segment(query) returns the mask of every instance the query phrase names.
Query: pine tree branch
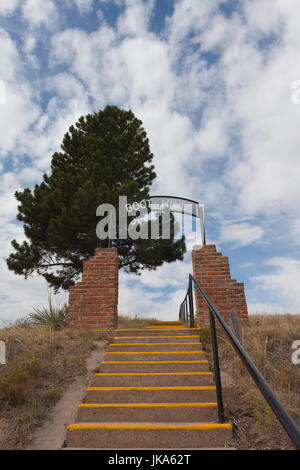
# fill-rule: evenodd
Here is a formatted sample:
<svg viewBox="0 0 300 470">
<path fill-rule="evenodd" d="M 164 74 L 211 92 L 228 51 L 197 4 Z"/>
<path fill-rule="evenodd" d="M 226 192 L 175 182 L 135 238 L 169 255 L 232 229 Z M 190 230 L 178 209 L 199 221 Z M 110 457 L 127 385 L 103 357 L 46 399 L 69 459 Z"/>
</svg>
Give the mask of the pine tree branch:
<svg viewBox="0 0 300 470">
<path fill-rule="evenodd" d="M 47 264 L 43 264 L 38 266 L 38 268 L 44 268 L 58 266 L 75 266 L 74 263 L 51 263 Z"/>
</svg>

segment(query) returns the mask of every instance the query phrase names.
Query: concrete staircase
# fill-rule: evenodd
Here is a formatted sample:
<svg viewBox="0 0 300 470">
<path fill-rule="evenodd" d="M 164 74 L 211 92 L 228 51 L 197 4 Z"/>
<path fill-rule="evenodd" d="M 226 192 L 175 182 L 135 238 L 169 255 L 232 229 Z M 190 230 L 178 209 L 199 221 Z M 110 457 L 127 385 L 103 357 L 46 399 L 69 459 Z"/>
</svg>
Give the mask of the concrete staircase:
<svg viewBox="0 0 300 470">
<path fill-rule="evenodd" d="M 216 394 L 212 373 L 209 370 L 207 361 L 199 339 L 199 330 L 186 328 L 181 322 L 157 322 L 142 329 L 116 329 L 114 340 L 100 365 L 100 372 L 95 374 L 92 386 L 88 388 L 84 403 L 79 404 L 76 423 L 67 426 L 66 448 L 120 449 L 187 449 L 224 448 L 231 440 L 232 432 L 230 423 L 218 424 Z"/>
</svg>

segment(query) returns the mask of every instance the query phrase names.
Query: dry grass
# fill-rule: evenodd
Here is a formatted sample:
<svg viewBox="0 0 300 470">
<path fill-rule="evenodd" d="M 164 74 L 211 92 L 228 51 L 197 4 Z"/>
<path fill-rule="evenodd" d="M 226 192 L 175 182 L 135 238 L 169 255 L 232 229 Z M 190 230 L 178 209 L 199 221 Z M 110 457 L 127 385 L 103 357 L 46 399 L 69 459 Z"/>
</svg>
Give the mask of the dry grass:
<svg viewBox="0 0 300 470">
<path fill-rule="evenodd" d="M 85 359 L 96 346 L 94 342 L 96 338 L 95 333 L 85 330 L 66 330 L 56 331 L 47 326 L 41 325 L 34 325 L 26 327 L 14 326 L 0 330 L 0 339 L 6 342 L 6 358 L 7 366 L 0 366 L 0 410 L 1 416 L 0 449 L 23 449 L 29 442 L 33 432 L 37 426 L 41 425 L 51 409 L 65 390 L 68 384 L 78 376 L 86 374 Z"/>
<path fill-rule="evenodd" d="M 43 324 L 31 324 L 28 318 L 14 325 L 0 330 L 0 339 L 6 343 L 6 366 L 0 366 L 0 449 L 24 449 L 29 443 L 33 434 L 37 427 L 42 425 L 51 410 L 65 391 L 68 385 L 79 376 L 86 374 L 86 359 L 96 347 L 96 341 L 103 340 L 109 344 L 113 336 L 112 331 L 93 332 L 85 329 L 67 329 L 57 330 L 53 327 Z M 118 328 L 142 328 L 150 323 L 151 319 L 143 319 L 120 316 Z"/>
<path fill-rule="evenodd" d="M 34 430 L 43 423 L 52 408 L 66 389 L 67 385 L 77 377 L 86 373 L 85 361 L 95 347 L 95 340 L 103 339 L 110 343 L 112 332 L 94 333 L 88 330 L 74 329 L 67 329 L 56 331 L 45 325 L 29 325 L 25 321 L 24 326 L 14 326 L 0 330 L 0 340 L 5 340 L 7 355 L 7 367 L 0 367 L 0 449 L 22 449 L 29 443 Z M 239 449 L 290 449 L 294 447 L 250 378 L 248 373 L 219 327 L 218 334 L 221 370 L 228 383 L 223 380 L 223 388 L 227 415 L 234 426 L 234 446 Z M 273 390 L 297 423 L 300 425 L 300 365 L 293 365 L 291 361 L 293 340 L 300 340 L 300 315 L 250 315 L 248 325 L 242 325 L 242 343 L 249 355 L 265 377 Z M 142 328 L 157 320 L 119 316 L 118 328 Z M 211 348 L 209 331 L 203 329 L 201 337 L 211 362 Z"/>
<path fill-rule="evenodd" d="M 157 321 L 157 319 L 155 318 L 140 318 L 136 316 L 134 318 L 127 316 L 122 315 L 118 317 L 118 328 L 122 329 L 125 328 L 142 328 L 149 325 L 150 324 Z"/>
<path fill-rule="evenodd" d="M 223 389 L 227 415 L 234 425 L 235 446 L 240 449 L 294 449 L 293 445 L 254 383 L 226 337 L 219 326 L 218 331 L 218 339 L 221 369 L 224 383 Z M 266 315 L 249 315 L 249 324 L 242 325 L 242 344 L 246 351 L 265 378 L 276 395 L 298 425 L 300 426 L 300 365 L 294 365 L 291 360 L 293 351 L 292 346 L 293 340 L 300 340 L 300 315 Z M 211 362 L 212 358 L 208 332 L 203 331 L 202 337 Z"/>
</svg>

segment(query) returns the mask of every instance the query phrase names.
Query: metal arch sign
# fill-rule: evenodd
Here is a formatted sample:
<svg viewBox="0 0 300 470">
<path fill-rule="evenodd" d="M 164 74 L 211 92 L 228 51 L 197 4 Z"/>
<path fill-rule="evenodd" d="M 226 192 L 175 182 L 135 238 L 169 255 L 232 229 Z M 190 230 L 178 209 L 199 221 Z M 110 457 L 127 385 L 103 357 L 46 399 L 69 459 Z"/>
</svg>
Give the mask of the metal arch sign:
<svg viewBox="0 0 300 470">
<path fill-rule="evenodd" d="M 197 218 L 200 222 L 202 242 L 204 246 L 206 242 L 204 219 L 204 207 L 205 206 L 194 200 L 189 199 L 180 197 L 168 196 L 162 196 L 158 195 L 156 196 L 150 196 L 146 198 L 137 199 L 126 204 L 126 209 L 129 215 L 133 212 L 145 209 L 161 212 L 168 208 L 171 212 L 175 212 L 191 216 Z"/>
</svg>

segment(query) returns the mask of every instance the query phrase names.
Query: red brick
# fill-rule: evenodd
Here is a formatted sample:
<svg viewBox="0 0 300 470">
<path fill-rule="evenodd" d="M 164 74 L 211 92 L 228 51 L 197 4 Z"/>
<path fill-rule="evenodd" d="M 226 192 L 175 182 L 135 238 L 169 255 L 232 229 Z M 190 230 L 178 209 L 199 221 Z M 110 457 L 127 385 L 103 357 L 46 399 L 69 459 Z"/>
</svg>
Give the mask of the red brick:
<svg viewBox="0 0 300 470">
<path fill-rule="evenodd" d="M 106 328 L 117 327 L 118 282 L 118 254 L 116 248 L 107 249 L 97 248 L 93 257 L 83 262 L 83 269 L 82 280 L 70 288 L 69 295 L 69 309 L 67 326 L 71 328 L 78 328 L 82 327 L 97 328 L 97 327 Z"/>
<path fill-rule="evenodd" d="M 247 306 L 244 291 L 244 284 L 231 279 L 229 262 L 228 258 L 217 252 L 215 245 L 206 245 L 200 249 L 196 249 L 192 251 L 193 273 L 195 279 L 210 299 L 219 312 L 224 318 L 227 323 L 230 323 L 230 313 L 235 306 L 239 317 L 243 322 L 248 320 Z M 196 309 L 199 320 L 202 325 L 209 326 L 209 315 L 208 308 L 206 304 L 199 293 L 195 288 Z"/>
</svg>

